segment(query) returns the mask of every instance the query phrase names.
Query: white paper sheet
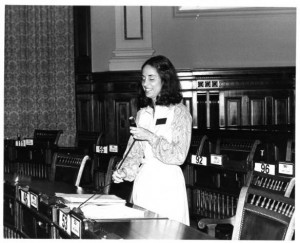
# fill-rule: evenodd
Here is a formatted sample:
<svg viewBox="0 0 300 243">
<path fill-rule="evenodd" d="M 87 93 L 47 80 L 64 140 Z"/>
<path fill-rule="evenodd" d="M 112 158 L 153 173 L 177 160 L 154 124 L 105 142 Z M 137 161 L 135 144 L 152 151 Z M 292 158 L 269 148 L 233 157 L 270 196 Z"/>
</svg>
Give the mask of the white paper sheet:
<svg viewBox="0 0 300 243">
<path fill-rule="evenodd" d="M 70 203 L 74 203 L 74 205 L 79 204 L 85 201 L 89 198 L 90 198 L 88 201 L 87 204 L 94 204 L 98 205 L 117 204 L 123 204 L 123 206 L 126 202 L 127 201 L 123 199 L 118 197 L 115 195 L 97 194 L 95 195 L 91 198 L 90 197 L 94 194 L 74 194 L 60 193 L 56 193 L 55 195 L 64 199 L 68 202 Z"/>
<path fill-rule="evenodd" d="M 114 205 L 100 206 L 94 205 L 88 204 L 90 205 L 85 205 L 81 207 L 81 209 L 84 214 L 85 218 L 94 219 L 94 220 L 101 219 L 115 219 L 134 218 L 144 218 L 145 216 L 145 212 L 141 210 L 128 207 L 129 206 L 121 205 Z"/>
</svg>

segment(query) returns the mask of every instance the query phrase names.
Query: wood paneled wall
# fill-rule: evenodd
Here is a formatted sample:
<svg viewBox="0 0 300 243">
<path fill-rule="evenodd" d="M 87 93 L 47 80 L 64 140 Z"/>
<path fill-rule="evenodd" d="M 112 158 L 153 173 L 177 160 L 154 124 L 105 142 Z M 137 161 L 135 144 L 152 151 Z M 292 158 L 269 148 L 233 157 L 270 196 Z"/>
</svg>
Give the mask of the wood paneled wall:
<svg viewBox="0 0 300 243">
<path fill-rule="evenodd" d="M 185 99 L 192 99 L 193 108 L 192 109 L 194 128 L 207 128 L 220 127 L 243 126 L 280 125 L 295 123 L 295 67 L 275 67 L 267 68 L 241 68 L 219 69 L 202 69 L 178 71 L 182 83 Z"/>
<path fill-rule="evenodd" d="M 279 67 L 274 68 L 224 69 L 188 70 L 178 71 L 182 86 L 182 91 L 184 98 L 183 102 L 187 105 L 193 117 L 193 128 L 197 129 L 214 128 L 285 125 L 293 125 L 295 121 L 295 67 Z M 131 115 L 135 116 L 139 108 L 138 99 L 138 86 L 140 82 L 140 71 L 120 71 L 113 72 L 94 73 L 87 77 L 78 77 L 76 85 L 77 94 L 77 129 L 87 131 L 104 131 L 106 135 L 106 142 L 125 146 L 129 136 L 129 126 L 128 119 Z"/>
<path fill-rule="evenodd" d="M 295 124 L 295 67 L 266 67 L 264 68 L 229 68 L 178 70 L 178 74 L 182 85 L 183 101 L 188 107 L 193 117 L 193 129 L 199 129 L 224 128 L 252 126 L 291 125 Z M 128 119 L 131 115 L 135 116 L 139 108 L 137 96 L 138 88 L 140 81 L 140 71 L 121 71 L 93 73 L 91 67 L 90 8 L 85 6 L 75 6 L 74 13 L 76 94 L 77 131 L 104 131 L 106 143 L 116 144 L 125 147 L 129 136 L 129 126 Z"/>
</svg>

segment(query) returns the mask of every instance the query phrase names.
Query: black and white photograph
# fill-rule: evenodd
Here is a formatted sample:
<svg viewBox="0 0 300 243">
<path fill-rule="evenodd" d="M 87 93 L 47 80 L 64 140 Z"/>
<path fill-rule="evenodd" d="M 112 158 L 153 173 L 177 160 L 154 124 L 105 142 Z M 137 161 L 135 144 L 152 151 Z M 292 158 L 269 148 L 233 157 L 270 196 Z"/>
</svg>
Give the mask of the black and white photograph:
<svg viewBox="0 0 300 243">
<path fill-rule="evenodd" d="M 295 241 L 296 209 L 296 133 L 297 107 L 296 102 L 298 19 L 298 6 L 296 1 L 176 1 L 68 1 L 25 1 L 6 1 L 1 4 L 1 54 L 1 140 L 2 170 L 2 225 L 0 235 L 3 240 L 20 239 L 54 240 L 60 239 L 98 240 L 220 240 Z"/>
</svg>

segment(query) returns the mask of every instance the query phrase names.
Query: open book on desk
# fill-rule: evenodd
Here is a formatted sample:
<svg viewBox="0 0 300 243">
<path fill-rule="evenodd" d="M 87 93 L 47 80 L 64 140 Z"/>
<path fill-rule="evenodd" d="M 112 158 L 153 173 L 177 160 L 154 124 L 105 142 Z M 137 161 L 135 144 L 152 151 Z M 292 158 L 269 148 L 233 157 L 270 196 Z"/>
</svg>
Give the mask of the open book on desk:
<svg viewBox="0 0 300 243">
<path fill-rule="evenodd" d="M 94 195 L 91 199 L 90 197 L 94 194 L 76 194 L 60 193 L 56 193 L 55 196 L 58 197 L 62 198 L 66 203 L 67 204 L 71 204 L 75 207 L 86 201 L 89 197 L 90 199 L 83 205 L 90 205 L 88 204 L 99 205 L 116 205 L 114 204 L 121 205 L 125 205 L 126 202 L 127 201 L 115 195 L 99 194 Z"/>
</svg>

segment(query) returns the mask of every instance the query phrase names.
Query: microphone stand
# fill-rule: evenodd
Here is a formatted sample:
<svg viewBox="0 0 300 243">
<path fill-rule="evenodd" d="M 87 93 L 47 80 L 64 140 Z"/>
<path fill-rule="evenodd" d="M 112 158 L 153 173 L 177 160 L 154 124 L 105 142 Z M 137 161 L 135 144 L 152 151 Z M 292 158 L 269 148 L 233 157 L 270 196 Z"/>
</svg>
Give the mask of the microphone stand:
<svg viewBox="0 0 300 243">
<path fill-rule="evenodd" d="M 133 142 L 123 158 L 116 166 L 116 170 L 120 169 L 123 163 L 127 157 L 132 148 L 136 141 L 136 139 L 134 139 Z"/>
<path fill-rule="evenodd" d="M 74 211 L 76 213 L 84 215 L 83 214 L 83 213 L 81 209 L 82 205 L 83 205 L 96 195 L 100 193 L 104 190 L 104 188 L 112 184 L 111 182 L 105 185 L 98 191 L 93 194 L 87 199 L 83 202 L 77 207 L 75 207 L 71 210 Z"/>
<path fill-rule="evenodd" d="M 75 207 L 71 210 L 74 211 L 76 213 L 84 215 L 83 214 L 83 213 L 81 209 L 82 205 L 83 205 L 96 195 L 100 193 L 104 190 L 104 188 L 112 184 L 112 182 L 111 182 L 107 184 L 102 187 L 101 190 L 96 192 L 83 202 L 77 207 Z M 116 165 L 116 169 L 114 170 L 119 170 L 123 163 L 127 157 L 132 148 L 135 143 L 136 140 L 134 139 L 133 143 L 132 143 L 122 160 Z"/>
</svg>

